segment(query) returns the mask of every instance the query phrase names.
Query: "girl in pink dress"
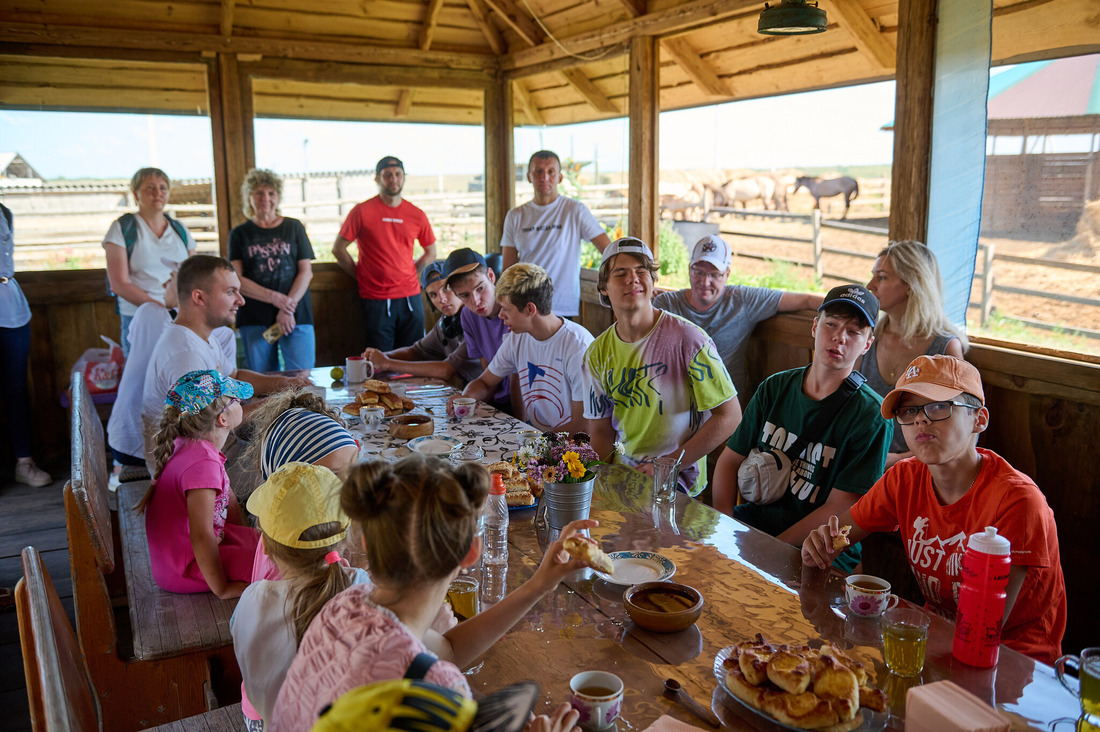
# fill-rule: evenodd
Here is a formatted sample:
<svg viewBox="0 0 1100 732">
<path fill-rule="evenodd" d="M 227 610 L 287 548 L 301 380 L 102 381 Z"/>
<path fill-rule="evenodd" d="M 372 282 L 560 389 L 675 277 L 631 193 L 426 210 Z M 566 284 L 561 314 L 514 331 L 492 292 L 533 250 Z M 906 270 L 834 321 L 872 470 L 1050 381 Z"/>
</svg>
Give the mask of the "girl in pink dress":
<svg viewBox="0 0 1100 732">
<path fill-rule="evenodd" d="M 224 467 L 225 457 L 220 451 L 229 433 L 242 422 L 241 400 L 253 396 L 252 385 L 226 377 L 211 369 L 188 372 L 169 390 L 155 443 L 153 483 L 134 511 L 145 512 L 152 575 L 159 587 L 172 592 L 187 593 L 211 591 L 222 599 L 238 597 L 249 583 L 259 532 L 243 524 L 239 507 Z"/>
</svg>

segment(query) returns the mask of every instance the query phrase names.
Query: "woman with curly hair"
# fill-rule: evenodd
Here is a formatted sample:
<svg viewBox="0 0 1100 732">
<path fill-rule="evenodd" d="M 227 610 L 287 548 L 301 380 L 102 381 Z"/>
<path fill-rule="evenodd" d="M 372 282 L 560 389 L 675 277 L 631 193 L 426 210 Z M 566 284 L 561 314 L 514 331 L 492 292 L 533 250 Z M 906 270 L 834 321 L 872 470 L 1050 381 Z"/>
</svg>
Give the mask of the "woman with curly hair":
<svg viewBox="0 0 1100 732">
<path fill-rule="evenodd" d="M 311 262 L 314 253 L 303 224 L 299 220 L 280 215 L 278 209 L 282 188 L 282 180 L 269 169 L 251 169 L 241 186 L 245 213 L 249 220 L 230 231 L 229 257 L 241 281 L 241 292 L 246 302 L 237 313 L 237 324 L 243 343 L 247 368 L 261 372 L 278 370 L 281 350 L 285 370 L 313 369 L 315 358 L 315 341 L 309 287 L 312 276 Z"/>
</svg>

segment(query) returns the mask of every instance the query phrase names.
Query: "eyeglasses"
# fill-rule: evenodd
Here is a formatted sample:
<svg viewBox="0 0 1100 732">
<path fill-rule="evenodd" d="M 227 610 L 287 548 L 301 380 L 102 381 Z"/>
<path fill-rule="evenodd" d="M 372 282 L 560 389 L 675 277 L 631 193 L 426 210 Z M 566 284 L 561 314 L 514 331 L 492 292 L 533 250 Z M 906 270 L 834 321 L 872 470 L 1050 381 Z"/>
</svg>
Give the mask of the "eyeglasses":
<svg viewBox="0 0 1100 732">
<path fill-rule="evenodd" d="M 954 406 L 976 409 L 975 405 L 953 401 L 939 401 L 917 407 L 915 406 L 896 408 L 893 413 L 899 425 L 910 425 L 915 422 L 922 411 L 929 421 L 942 421 L 950 418 Z"/>
<path fill-rule="evenodd" d="M 237 403 L 241 403 L 242 400 L 237 398 L 230 398 L 230 400 L 223 409 L 221 413 L 226 412 L 233 404 Z"/>
<path fill-rule="evenodd" d="M 720 271 L 710 272 L 694 267 L 689 267 L 689 273 L 691 277 L 698 279 L 703 279 L 711 281 L 720 282 L 724 280 L 728 277 L 728 271 Z"/>
</svg>

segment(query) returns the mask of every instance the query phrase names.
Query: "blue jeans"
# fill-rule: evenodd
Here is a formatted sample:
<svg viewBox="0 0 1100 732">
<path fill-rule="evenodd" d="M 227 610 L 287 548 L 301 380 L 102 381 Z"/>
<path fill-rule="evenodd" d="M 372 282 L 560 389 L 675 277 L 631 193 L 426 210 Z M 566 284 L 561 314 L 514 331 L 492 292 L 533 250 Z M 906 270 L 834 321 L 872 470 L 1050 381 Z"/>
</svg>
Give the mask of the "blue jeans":
<svg viewBox="0 0 1100 732">
<path fill-rule="evenodd" d="M 17 328 L 0 327 L 0 402 L 3 408 L 5 426 L 16 458 L 31 457 L 30 430 L 30 415 L 28 381 L 28 365 L 31 327 L 29 322 Z"/>
<path fill-rule="evenodd" d="M 124 357 L 128 358 L 130 350 L 130 343 L 128 335 L 129 328 L 134 316 L 124 315 L 120 314 L 121 325 L 120 330 L 120 343 Z"/>
<path fill-rule="evenodd" d="M 261 336 L 268 326 L 239 326 L 238 331 L 241 337 L 245 358 L 245 368 L 258 372 L 279 371 L 279 354 L 281 350 L 283 362 L 283 370 L 306 370 L 314 368 L 315 358 L 315 339 L 314 326 L 310 324 L 303 325 L 299 324 L 289 335 L 282 336 L 273 346 Z"/>
<path fill-rule="evenodd" d="M 360 298 L 366 335 L 366 342 L 369 347 L 373 347 L 384 352 L 413 345 L 424 336 L 424 316 L 422 298 L 418 295 L 409 297 L 384 300 L 372 300 Z"/>
</svg>

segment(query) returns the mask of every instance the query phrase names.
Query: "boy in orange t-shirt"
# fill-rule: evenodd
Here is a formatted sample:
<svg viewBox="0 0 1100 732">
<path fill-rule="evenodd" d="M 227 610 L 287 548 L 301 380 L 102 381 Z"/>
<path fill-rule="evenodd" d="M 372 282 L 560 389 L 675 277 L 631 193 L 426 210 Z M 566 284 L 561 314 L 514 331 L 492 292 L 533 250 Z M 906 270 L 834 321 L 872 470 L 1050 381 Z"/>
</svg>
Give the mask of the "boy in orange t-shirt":
<svg viewBox="0 0 1100 732">
<path fill-rule="evenodd" d="M 961 562 L 969 536 L 993 525 L 1011 542 L 1012 560 L 1002 634 L 1003 644 L 1050 665 L 1059 657 L 1066 623 L 1066 597 L 1053 512 L 1035 483 L 991 451 L 976 447 L 978 436 L 989 424 L 979 372 L 971 364 L 947 355 L 917 357 L 883 401 L 881 411 L 884 418 L 895 418 L 914 454 L 891 468 L 848 512 L 811 532 L 801 547 L 804 564 L 826 568 L 836 556 L 832 541 L 842 525 L 851 525 L 850 540 L 855 543 L 873 532 L 899 530 L 913 571 L 925 597 L 927 608 L 953 620 L 957 609 Z"/>
</svg>

